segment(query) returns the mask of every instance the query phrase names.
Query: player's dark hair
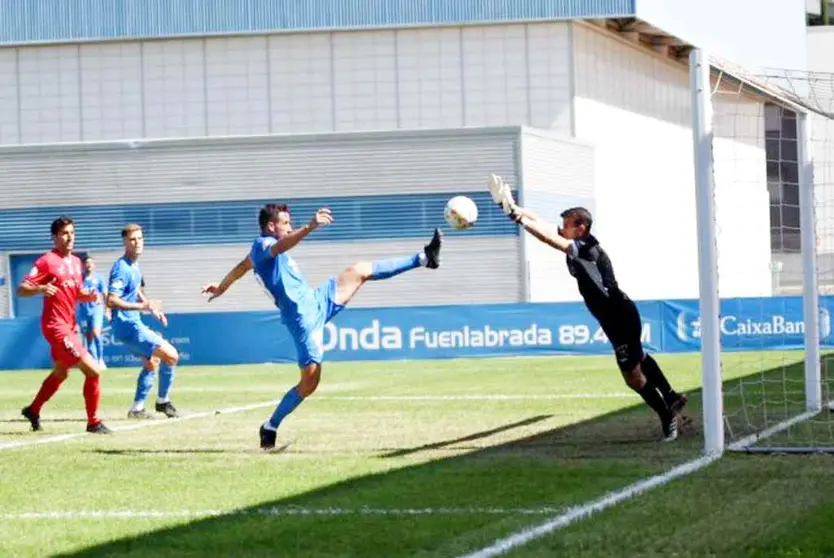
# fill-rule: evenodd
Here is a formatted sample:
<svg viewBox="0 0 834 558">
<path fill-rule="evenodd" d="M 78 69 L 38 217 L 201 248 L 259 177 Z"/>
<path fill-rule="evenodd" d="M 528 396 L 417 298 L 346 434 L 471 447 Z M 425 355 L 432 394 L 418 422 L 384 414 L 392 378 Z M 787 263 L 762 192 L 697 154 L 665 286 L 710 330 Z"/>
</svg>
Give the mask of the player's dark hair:
<svg viewBox="0 0 834 558">
<path fill-rule="evenodd" d="M 559 217 L 570 219 L 576 226 L 583 225 L 585 226 L 585 231 L 584 235 L 586 236 L 590 234 L 593 221 L 590 211 L 583 207 L 575 207 L 564 210 Z"/>
<path fill-rule="evenodd" d="M 70 217 L 66 216 L 61 216 L 54 220 L 51 224 L 50 230 L 52 236 L 56 235 L 65 227 L 69 225 L 74 225 L 74 221 Z"/>
<path fill-rule="evenodd" d="M 261 232 L 265 230 L 269 222 L 278 220 L 279 213 L 284 212 L 289 213 L 289 207 L 285 204 L 268 204 L 260 209 L 258 221 Z"/>
</svg>

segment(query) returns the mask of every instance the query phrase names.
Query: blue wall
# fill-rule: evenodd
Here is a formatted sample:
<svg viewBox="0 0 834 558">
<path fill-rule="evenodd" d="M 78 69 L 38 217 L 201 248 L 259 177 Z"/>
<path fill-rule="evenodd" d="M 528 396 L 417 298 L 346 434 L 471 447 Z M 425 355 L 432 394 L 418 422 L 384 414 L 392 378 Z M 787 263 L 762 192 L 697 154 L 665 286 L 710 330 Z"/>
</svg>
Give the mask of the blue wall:
<svg viewBox="0 0 834 558">
<path fill-rule="evenodd" d="M 611 355 L 611 348 L 598 326 L 580 303 L 557 303 L 413 308 L 347 309 L 325 330 L 326 361 L 419 359 L 528 355 Z M 295 350 L 276 312 L 250 312 L 242 313 L 182 314 L 169 316 L 170 324 L 162 333 L 180 349 L 183 364 L 212 365 L 295 361 Z M 729 299 L 722 302 L 722 340 L 724 351 L 800 349 L 803 345 L 802 304 L 800 296 L 766 298 Z M 700 331 L 697 300 L 639 302 L 644 321 L 644 345 L 652 352 L 691 352 L 700 350 Z M 14 320 L 0 320 L 0 369 L 45 368 L 50 366 L 48 349 L 41 337 L 37 318 L 22 318 Z M 138 366 L 138 361 L 106 332 L 105 360 L 112 366 Z M 834 306 L 834 297 L 824 297 L 821 318 L 823 345 L 832 347 L 830 314 Z"/>
<path fill-rule="evenodd" d="M 258 234 L 257 216 L 261 206 L 277 200 L 259 200 L 62 207 L 58 206 L 0 210 L 0 251 L 31 250 L 46 250 L 52 247 L 49 231 L 50 223 L 61 214 L 70 215 L 77 223 L 76 247 L 87 249 L 121 249 L 120 231 L 125 224 L 135 222 L 143 225 L 147 246 L 170 246 L 248 243 Z M 309 238 L 309 242 L 355 241 L 376 239 L 425 238 L 436 227 L 444 227 L 443 208 L 450 197 L 449 193 L 413 194 L 290 199 L 279 201 L 289 204 L 296 226 L 304 225 L 317 208 L 325 206 L 332 209 L 336 218 L 333 224 Z M 479 219 L 476 226 L 466 232 L 471 236 L 518 235 L 518 229 L 500 210 L 486 192 L 466 192 L 479 207 Z"/>
<path fill-rule="evenodd" d="M 154 37 L 216 33 L 252 32 L 276 30 L 321 29 L 460 23 L 544 19 L 629 16 L 635 14 L 635 0 L 0 0 L 0 43 L 136 37 Z"/>
</svg>

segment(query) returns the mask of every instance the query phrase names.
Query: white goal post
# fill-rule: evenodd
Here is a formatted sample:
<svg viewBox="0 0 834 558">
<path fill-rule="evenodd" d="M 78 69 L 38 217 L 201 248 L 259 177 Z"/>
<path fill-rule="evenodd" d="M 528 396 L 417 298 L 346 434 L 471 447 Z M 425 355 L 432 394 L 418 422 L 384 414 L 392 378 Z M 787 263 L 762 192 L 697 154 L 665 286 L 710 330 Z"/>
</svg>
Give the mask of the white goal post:
<svg viewBox="0 0 834 558">
<path fill-rule="evenodd" d="M 799 72 L 775 71 L 753 76 L 696 48 L 689 55 L 698 245 L 699 292 L 704 451 L 711 456 L 726 450 L 793 453 L 834 452 L 834 415 L 829 412 L 828 395 L 821 345 L 820 315 L 828 316 L 820 295 L 820 249 L 820 218 L 831 194 L 825 191 L 832 160 L 831 110 L 834 106 L 834 76 Z M 721 286 L 730 280 L 721 273 L 743 273 L 727 262 L 740 249 L 727 241 L 727 254 L 722 262 L 722 231 L 731 229 L 728 213 L 719 216 L 717 199 L 735 195 L 735 208 L 744 207 L 744 191 L 726 194 L 738 186 L 731 175 L 748 163 L 740 160 L 750 152 L 741 147 L 719 148 L 715 129 L 723 119 L 724 137 L 754 136 L 762 164 L 769 164 L 766 182 L 770 197 L 772 269 L 782 270 L 780 257 L 791 261 L 796 269 L 796 280 L 791 292 L 779 285 L 778 272 L 773 283 L 773 301 L 762 301 L 761 293 L 752 294 L 748 307 L 761 306 L 763 317 L 774 301 L 785 299 L 785 306 L 801 301 L 802 331 L 797 330 L 801 345 L 787 352 L 762 343 L 762 352 L 740 355 L 726 330 Z M 774 131 L 765 128 L 765 109 L 777 114 L 780 128 Z M 798 213 L 798 231 L 785 224 L 784 214 Z M 783 191 L 798 189 L 798 201 L 784 201 Z M 728 362 L 739 364 L 737 378 L 728 373 Z M 778 239 L 784 234 L 794 237 L 787 249 Z M 736 286 L 732 296 L 743 298 L 748 295 Z M 815 167 L 827 176 L 815 178 Z M 812 137 L 814 125 L 820 125 L 819 133 Z M 716 111 L 716 103 L 724 103 L 724 109 Z M 756 123 L 749 117 L 758 110 Z M 815 148 L 821 160 L 814 161 Z M 827 266 L 822 273 L 833 274 Z"/>
</svg>

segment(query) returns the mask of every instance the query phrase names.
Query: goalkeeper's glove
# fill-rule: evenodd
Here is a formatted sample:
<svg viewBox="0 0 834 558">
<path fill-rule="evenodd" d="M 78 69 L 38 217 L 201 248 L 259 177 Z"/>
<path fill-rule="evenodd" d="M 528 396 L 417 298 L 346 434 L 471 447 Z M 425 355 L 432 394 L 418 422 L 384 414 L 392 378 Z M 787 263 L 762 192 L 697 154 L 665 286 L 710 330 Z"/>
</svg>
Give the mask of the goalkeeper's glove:
<svg viewBox="0 0 834 558">
<path fill-rule="evenodd" d="M 492 197 L 494 202 L 502 207 L 502 211 L 512 219 L 516 220 L 514 215 L 516 206 L 509 186 L 504 182 L 502 178 L 494 174 L 491 174 L 488 181 L 488 188 Z"/>
</svg>

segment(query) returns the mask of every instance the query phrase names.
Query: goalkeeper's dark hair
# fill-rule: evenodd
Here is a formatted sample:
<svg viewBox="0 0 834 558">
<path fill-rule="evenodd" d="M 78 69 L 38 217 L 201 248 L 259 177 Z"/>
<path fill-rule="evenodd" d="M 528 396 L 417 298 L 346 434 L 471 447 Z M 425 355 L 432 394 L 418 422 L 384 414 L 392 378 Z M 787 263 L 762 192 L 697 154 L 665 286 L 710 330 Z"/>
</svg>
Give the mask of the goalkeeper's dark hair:
<svg viewBox="0 0 834 558">
<path fill-rule="evenodd" d="M 51 235 L 55 236 L 65 227 L 69 225 L 74 225 L 74 220 L 67 216 L 61 216 L 56 219 L 52 222 L 50 227 Z"/>
<path fill-rule="evenodd" d="M 289 207 L 285 204 L 268 204 L 260 209 L 258 221 L 261 232 L 265 230 L 269 222 L 278 220 L 279 213 L 284 212 L 289 213 Z"/>
<path fill-rule="evenodd" d="M 563 211 L 559 217 L 570 219 L 576 226 L 585 225 L 585 231 L 584 236 L 590 235 L 593 219 L 589 210 L 583 207 L 573 207 Z"/>
</svg>

